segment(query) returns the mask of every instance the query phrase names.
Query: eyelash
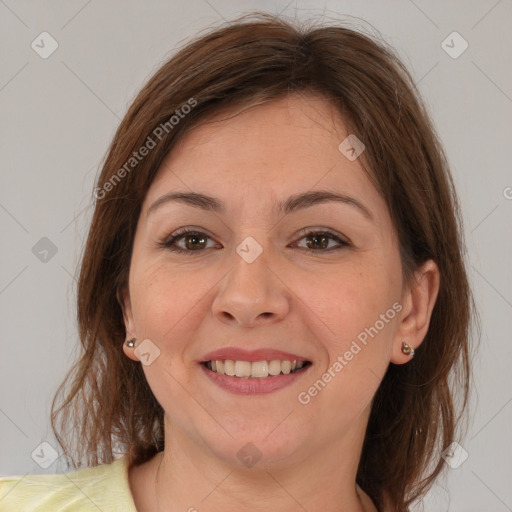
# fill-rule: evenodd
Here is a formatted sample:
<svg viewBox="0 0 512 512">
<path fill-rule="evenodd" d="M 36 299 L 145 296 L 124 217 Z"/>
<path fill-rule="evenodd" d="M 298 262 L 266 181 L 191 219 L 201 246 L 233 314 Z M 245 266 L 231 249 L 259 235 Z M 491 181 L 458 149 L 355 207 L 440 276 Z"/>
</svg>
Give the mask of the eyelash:
<svg viewBox="0 0 512 512">
<path fill-rule="evenodd" d="M 195 235 L 200 236 L 204 235 L 207 239 L 211 237 L 200 231 L 191 230 L 188 228 L 181 228 L 161 242 L 158 243 L 158 247 L 169 250 L 178 254 L 185 253 L 190 253 L 202 252 L 202 250 L 187 250 L 178 248 L 175 244 L 180 239 Z M 300 232 L 301 236 L 300 240 L 309 236 L 313 236 L 324 235 L 340 244 L 339 247 L 328 249 L 316 249 L 300 248 L 307 253 L 317 255 L 321 253 L 336 251 L 350 246 L 351 244 L 342 239 L 333 232 L 329 230 L 309 231 L 307 229 Z"/>
</svg>

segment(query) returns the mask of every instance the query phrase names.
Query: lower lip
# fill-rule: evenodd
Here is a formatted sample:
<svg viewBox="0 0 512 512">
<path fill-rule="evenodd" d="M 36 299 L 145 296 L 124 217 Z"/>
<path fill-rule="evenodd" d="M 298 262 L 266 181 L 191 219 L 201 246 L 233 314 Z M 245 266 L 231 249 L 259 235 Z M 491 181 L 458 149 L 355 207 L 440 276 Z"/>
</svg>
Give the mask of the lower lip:
<svg viewBox="0 0 512 512">
<path fill-rule="evenodd" d="M 235 394 L 246 395 L 251 395 L 269 393 L 279 390 L 294 383 L 298 379 L 305 373 L 306 373 L 311 365 L 309 365 L 303 370 L 294 373 L 271 376 L 264 378 L 242 378 L 224 375 L 211 371 L 202 364 L 200 364 L 203 371 L 212 382 L 227 391 Z"/>
</svg>

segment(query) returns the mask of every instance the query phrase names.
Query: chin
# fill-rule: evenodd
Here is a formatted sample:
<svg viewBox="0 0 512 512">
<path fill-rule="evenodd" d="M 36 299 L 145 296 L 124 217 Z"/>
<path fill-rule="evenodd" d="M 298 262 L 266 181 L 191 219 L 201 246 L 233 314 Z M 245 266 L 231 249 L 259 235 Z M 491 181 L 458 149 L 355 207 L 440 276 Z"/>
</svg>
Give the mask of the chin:
<svg viewBox="0 0 512 512">
<path fill-rule="evenodd" d="M 283 433 L 279 433 L 278 428 L 274 432 L 269 429 L 255 431 L 253 435 L 248 434 L 248 429 L 238 431 L 231 429 L 232 438 L 224 434 L 223 442 L 219 443 L 219 438 L 213 439 L 213 444 L 207 442 L 214 457 L 223 461 L 228 465 L 240 469 L 274 469 L 288 466 L 298 459 L 304 448 L 304 441 Z"/>
</svg>

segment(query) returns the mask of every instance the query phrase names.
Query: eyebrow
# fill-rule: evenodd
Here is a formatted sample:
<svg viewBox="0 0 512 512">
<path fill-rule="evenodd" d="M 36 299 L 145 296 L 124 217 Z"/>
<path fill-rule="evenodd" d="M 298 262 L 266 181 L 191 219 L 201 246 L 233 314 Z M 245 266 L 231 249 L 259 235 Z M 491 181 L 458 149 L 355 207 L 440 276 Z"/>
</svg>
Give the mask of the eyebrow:
<svg viewBox="0 0 512 512">
<path fill-rule="evenodd" d="M 375 219 L 369 209 L 356 199 L 348 195 L 324 190 L 316 190 L 290 196 L 286 201 L 277 203 L 275 207 L 278 211 L 287 214 L 319 204 L 323 204 L 327 202 L 338 202 L 349 205 L 354 207 L 368 219 L 373 221 Z M 170 202 L 178 202 L 195 208 L 218 213 L 225 213 L 225 205 L 221 200 L 204 194 L 193 192 L 170 192 L 157 199 L 148 209 L 146 215 L 147 216 L 161 206 Z"/>
</svg>

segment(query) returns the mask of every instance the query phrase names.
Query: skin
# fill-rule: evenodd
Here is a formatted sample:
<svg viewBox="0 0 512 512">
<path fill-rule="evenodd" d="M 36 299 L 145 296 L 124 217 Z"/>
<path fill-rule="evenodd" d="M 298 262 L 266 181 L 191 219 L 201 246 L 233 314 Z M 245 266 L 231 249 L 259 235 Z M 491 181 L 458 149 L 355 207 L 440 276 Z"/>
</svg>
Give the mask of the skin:
<svg viewBox="0 0 512 512">
<path fill-rule="evenodd" d="M 137 510 L 150 511 L 297 511 L 376 511 L 374 504 L 354 482 L 372 401 L 389 363 L 406 364 L 411 358 L 400 350 L 402 341 L 417 349 L 425 336 L 439 288 L 439 270 L 431 260 L 418 270 L 414 288 L 404 286 L 397 237 L 386 205 L 365 174 L 358 160 L 349 161 L 337 147 L 349 134 L 341 118 L 323 97 L 296 94 L 230 115 L 219 116 L 189 132 L 164 161 L 144 200 L 135 236 L 128 286 L 122 294 L 127 338 L 148 339 L 160 350 L 160 356 L 143 368 L 150 387 L 165 411 L 165 450 L 146 463 L 130 469 L 129 480 Z M 252 396 L 231 394 L 212 384 L 195 361 L 209 351 L 227 346 L 279 349 L 301 355 L 314 364 L 297 382 L 274 393 Z M 379 331 L 307 405 L 296 398 L 327 371 L 365 328 L 373 326 L 398 301 L 403 309 Z M 283 215 L 272 206 L 294 194 L 321 189 L 347 194 L 364 204 L 373 216 L 372 222 L 349 204 L 328 202 Z M 177 202 L 168 202 L 147 215 L 148 208 L 165 193 L 175 191 L 198 192 L 221 199 L 227 207 L 224 214 L 208 212 Z M 157 245 L 180 228 L 189 226 L 208 235 L 204 242 L 184 237 L 176 243 L 189 253 L 177 254 Z M 235 250 L 247 236 L 255 239 L 264 250 L 252 264 L 247 263 Z M 258 448 L 262 458 L 250 469 L 242 465 L 236 454 L 249 441 Z M 328 249 L 306 233 L 328 228 L 351 243 L 347 247 L 330 238 Z M 127 357 L 138 360 L 134 348 L 122 347 Z M 308 239 L 317 253 L 306 253 Z"/>
</svg>

